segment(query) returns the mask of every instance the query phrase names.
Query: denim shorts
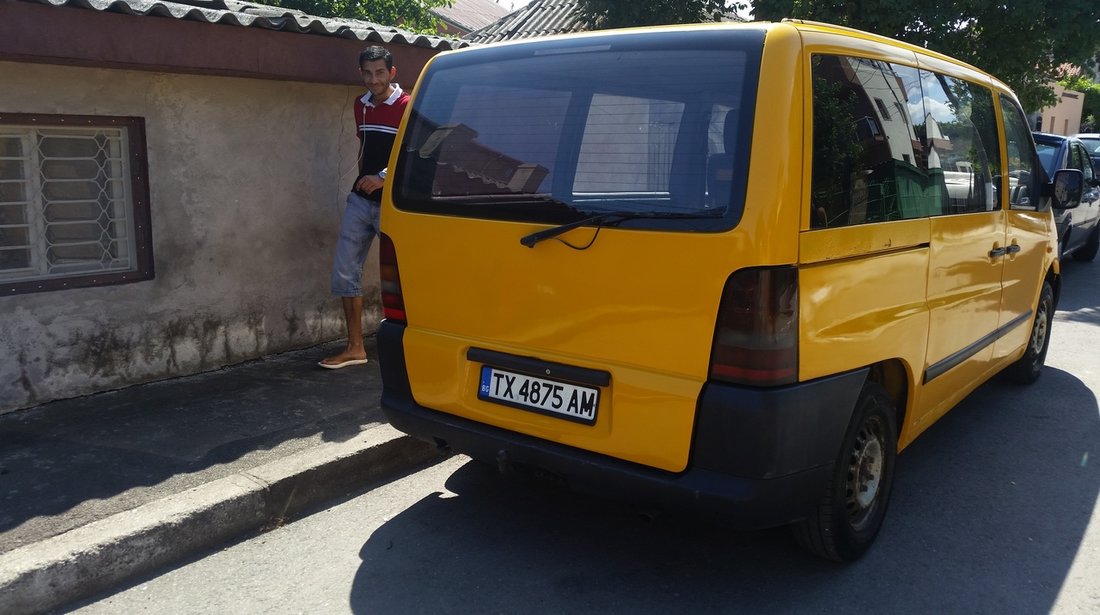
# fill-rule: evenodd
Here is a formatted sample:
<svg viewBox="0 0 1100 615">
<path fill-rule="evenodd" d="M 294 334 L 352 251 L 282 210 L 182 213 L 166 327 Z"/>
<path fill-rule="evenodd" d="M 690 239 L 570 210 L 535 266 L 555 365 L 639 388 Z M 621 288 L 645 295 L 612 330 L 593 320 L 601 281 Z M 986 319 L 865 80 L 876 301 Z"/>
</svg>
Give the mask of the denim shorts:
<svg viewBox="0 0 1100 615">
<path fill-rule="evenodd" d="M 362 278 L 365 259 L 379 228 L 380 203 L 369 200 L 354 192 L 348 195 L 345 209 L 336 246 L 331 279 L 331 291 L 333 295 L 343 297 L 354 297 L 362 295 Z"/>
</svg>

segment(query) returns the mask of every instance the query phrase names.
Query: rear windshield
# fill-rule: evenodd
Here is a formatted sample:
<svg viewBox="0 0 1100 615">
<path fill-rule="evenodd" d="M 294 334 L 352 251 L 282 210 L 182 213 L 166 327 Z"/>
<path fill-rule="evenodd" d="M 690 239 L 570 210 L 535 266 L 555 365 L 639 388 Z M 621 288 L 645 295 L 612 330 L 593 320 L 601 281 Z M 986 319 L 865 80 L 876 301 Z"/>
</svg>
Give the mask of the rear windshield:
<svg viewBox="0 0 1100 615">
<path fill-rule="evenodd" d="M 633 212 L 658 215 L 622 223 L 624 227 L 712 230 L 730 229 L 739 219 L 743 205 L 763 31 L 702 29 L 566 39 L 490 47 L 439 57 L 425 76 L 413 105 L 394 177 L 395 206 L 411 211 L 506 220 L 563 223 L 607 212 Z"/>
</svg>

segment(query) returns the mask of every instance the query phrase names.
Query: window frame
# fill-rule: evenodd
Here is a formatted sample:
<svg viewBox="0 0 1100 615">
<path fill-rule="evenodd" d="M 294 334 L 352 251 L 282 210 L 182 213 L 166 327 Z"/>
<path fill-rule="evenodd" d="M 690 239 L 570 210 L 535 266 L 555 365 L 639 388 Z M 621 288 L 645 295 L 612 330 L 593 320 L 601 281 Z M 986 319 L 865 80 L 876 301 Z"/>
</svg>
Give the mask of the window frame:
<svg viewBox="0 0 1100 615">
<path fill-rule="evenodd" d="M 125 128 L 129 159 L 129 187 L 132 200 L 129 213 L 132 217 L 134 238 L 133 245 L 132 270 L 83 272 L 62 276 L 14 281 L 0 281 L 0 297 L 13 295 L 122 284 L 152 279 L 155 277 L 153 256 L 145 124 L 144 118 L 133 116 L 118 116 L 6 113 L 0 112 L 0 126 L 25 125 L 52 128 Z M 38 176 L 30 181 L 41 180 Z M 37 236 L 33 241 L 41 240 Z"/>
</svg>

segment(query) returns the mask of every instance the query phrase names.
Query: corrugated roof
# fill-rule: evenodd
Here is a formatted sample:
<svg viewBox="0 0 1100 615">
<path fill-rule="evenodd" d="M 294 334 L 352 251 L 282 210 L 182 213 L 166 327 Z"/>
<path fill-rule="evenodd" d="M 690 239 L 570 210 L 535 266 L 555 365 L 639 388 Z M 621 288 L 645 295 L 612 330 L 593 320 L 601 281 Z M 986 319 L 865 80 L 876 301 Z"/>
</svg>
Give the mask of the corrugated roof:
<svg viewBox="0 0 1100 615">
<path fill-rule="evenodd" d="M 431 9 L 434 13 L 444 20 L 468 32 L 482 28 L 492 24 L 507 14 L 508 10 L 498 4 L 493 0 L 453 0 L 452 6 Z"/>
<path fill-rule="evenodd" d="M 577 13 L 577 0 L 534 0 L 526 6 L 504 17 L 495 23 L 465 35 L 464 39 L 473 43 L 491 43 L 542 36 L 586 31 L 588 26 Z M 726 14 L 722 21 L 744 22 L 746 20 L 732 12 Z"/>
<path fill-rule="evenodd" d="M 586 30 L 586 25 L 576 12 L 577 5 L 575 0 L 534 0 L 526 6 L 504 17 L 495 23 L 462 37 L 468 41 L 478 43 L 490 43 L 525 38 L 582 31 Z"/>
<path fill-rule="evenodd" d="M 271 30 L 322 35 L 388 44 L 396 43 L 440 50 L 444 50 L 468 46 L 468 42 L 456 39 L 418 34 L 397 28 L 358 20 L 320 17 L 289 9 L 233 0 L 183 0 L 176 2 L 157 0 L 21 0 L 45 5 L 76 7 L 94 10 L 144 16 L 154 16 L 210 23 L 262 28 Z"/>
</svg>

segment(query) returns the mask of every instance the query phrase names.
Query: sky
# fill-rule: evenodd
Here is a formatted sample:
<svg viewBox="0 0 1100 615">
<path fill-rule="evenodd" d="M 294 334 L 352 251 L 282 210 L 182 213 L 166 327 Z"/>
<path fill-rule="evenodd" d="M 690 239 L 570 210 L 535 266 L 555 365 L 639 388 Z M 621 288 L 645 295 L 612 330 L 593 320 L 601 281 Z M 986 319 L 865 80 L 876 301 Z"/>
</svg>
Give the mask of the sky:
<svg viewBox="0 0 1100 615">
<path fill-rule="evenodd" d="M 497 3 L 510 11 L 513 11 L 527 5 L 530 0 L 496 0 Z"/>
</svg>

